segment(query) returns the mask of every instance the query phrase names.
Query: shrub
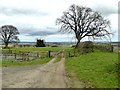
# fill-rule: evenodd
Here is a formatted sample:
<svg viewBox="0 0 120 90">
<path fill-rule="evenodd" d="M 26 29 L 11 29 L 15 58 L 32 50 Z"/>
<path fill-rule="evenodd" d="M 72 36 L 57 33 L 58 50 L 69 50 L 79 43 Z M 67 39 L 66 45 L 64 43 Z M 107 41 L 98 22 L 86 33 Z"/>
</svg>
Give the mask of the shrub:
<svg viewBox="0 0 120 90">
<path fill-rule="evenodd" d="M 44 40 L 38 39 L 37 38 L 36 47 L 45 47 L 45 45 Z"/>
<path fill-rule="evenodd" d="M 58 47 L 58 45 L 53 45 L 50 47 Z"/>
<path fill-rule="evenodd" d="M 93 42 L 89 41 L 84 41 L 86 42 L 81 42 L 78 47 L 78 49 L 80 53 L 87 53 L 95 51 L 93 49 L 94 45 L 93 47 Z"/>
</svg>

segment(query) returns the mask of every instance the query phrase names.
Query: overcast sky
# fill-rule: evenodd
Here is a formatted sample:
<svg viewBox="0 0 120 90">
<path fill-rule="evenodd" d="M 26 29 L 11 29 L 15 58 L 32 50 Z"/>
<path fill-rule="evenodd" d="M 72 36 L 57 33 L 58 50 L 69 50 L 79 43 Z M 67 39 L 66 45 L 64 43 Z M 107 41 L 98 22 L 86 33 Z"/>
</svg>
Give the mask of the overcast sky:
<svg viewBox="0 0 120 90">
<path fill-rule="evenodd" d="M 55 23 L 56 19 L 63 15 L 62 13 L 68 9 L 71 4 L 75 4 L 84 6 L 92 8 L 95 11 L 97 11 L 101 13 L 105 18 L 106 19 L 110 20 L 111 24 L 111 29 L 113 33 L 114 31 L 114 36 L 112 36 L 112 41 L 117 41 L 118 39 L 118 34 L 117 36 L 118 30 L 118 0 L 0 0 L 0 26 L 5 25 L 13 25 L 17 27 L 20 33 L 19 37 L 20 39 L 20 41 L 36 41 L 37 38 L 45 39 L 46 42 L 68 41 L 67 42 L 75 41 L 74 36 L 74 34 L 71 34 L 73 35 L 57 32 L 59 31 L 58 28 Z M 88 39 L 84 39 L 82 40 L 86 40 Z"/>
</svg>

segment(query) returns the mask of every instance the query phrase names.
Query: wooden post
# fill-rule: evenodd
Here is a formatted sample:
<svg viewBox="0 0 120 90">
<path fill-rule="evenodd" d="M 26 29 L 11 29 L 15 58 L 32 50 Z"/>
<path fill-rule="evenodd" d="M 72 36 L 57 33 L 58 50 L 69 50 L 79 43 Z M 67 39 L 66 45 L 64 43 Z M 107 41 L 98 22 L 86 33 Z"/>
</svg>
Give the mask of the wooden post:
<svg viewBox="0 0 120 90">
<path fill-rule="evenodd" d="M 25 62 L 25 53 L 21 53 L 22 57 L 22 58 Z"/>
<path fill-rule="evenodd" d="M 14 53 L 15 59 L 16 61 L 16 53 Z"/>
<path fill-rule="evenodd" d="M 52 51 L 48 51 L 48 57 L 50 57 L 50 52 Z"/>
<path fill-rule="evenodd" d="M 27 53 L 26 56 L 26 60 L 29 61 L 29 53 Z"/>
</svg>

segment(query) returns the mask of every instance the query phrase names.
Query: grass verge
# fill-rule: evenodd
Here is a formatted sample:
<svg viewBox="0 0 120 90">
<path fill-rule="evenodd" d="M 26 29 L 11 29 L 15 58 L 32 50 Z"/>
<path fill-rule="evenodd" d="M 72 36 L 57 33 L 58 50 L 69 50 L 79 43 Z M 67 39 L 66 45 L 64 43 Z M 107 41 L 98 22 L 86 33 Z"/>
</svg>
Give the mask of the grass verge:
<svg viewBox="0 0 120 90">
<path fill-rule="evenodd" d="M 81 81 L 87 84 L 93 86 L 91 87 L 102 88 L 118 88 L 118 74 L 117 76 L 118 70 L 118 66 L 117 68 L 116 63 L 118 63 L 118 54 L 114 53 L 110 53 L 106 52 L 97 51 L 95 52 L 84 55 L 78 56 L 80 57 L 75 57 L 67 58 L 65 63 L 67 72 L 70 77 L 76 77 Z"/>
<path fill-rule="evenodd" d="M 11 66 L 19 66 L 32 65 L 37 65 L 46 63 L 50 61 L 52 59 L 50 58 L 40 58 L 30 61 L 23 61 L 23 62 L 11 60 L 4 60 L 0 61 L 0 63 L 3 63 L 1 64 L 0 65 L 0 66 L 4 67 Z"/>
</svg>

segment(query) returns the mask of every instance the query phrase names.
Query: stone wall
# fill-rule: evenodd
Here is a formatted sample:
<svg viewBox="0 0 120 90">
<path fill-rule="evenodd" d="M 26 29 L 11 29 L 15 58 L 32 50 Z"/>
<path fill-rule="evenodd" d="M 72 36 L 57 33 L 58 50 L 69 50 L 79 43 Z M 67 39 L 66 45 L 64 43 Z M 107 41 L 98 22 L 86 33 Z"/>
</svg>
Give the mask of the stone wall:
<svg viewBox="0 0 120 90">
<path fill-rule="evenodd" d="M 113 45 L 107 44 L 103 45 L 96 45 L 94 46 L 95 48 L 100 50 L 109 52 L 113 52 Z"/>
</svg>

